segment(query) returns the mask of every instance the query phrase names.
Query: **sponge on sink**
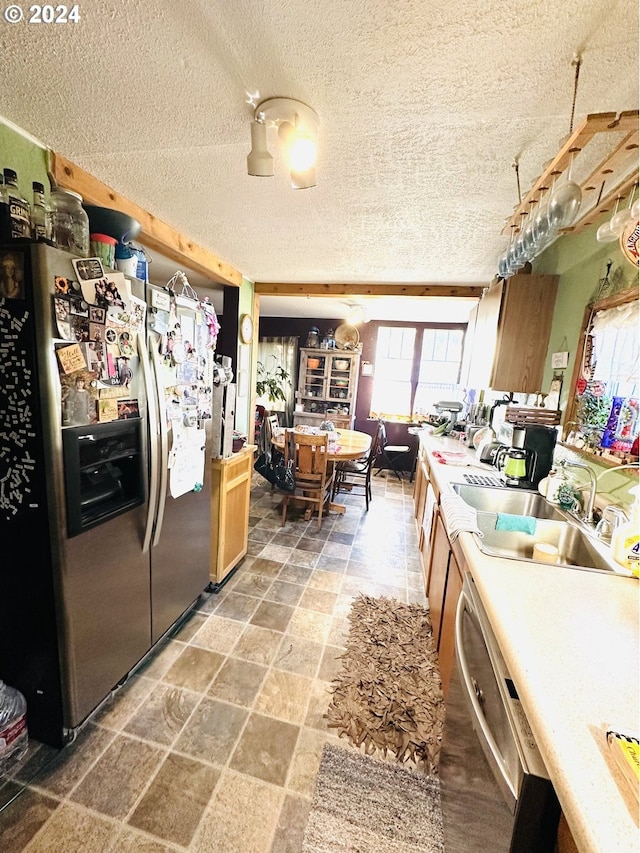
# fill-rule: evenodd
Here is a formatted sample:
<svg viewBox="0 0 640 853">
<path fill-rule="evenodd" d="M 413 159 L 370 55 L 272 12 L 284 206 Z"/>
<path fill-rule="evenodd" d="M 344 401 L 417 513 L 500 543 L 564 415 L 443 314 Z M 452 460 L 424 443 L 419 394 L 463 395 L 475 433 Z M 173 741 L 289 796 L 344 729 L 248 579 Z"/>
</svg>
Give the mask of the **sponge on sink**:
<svg viewBox="0 0 640 853">
<path fill-rule="evenodd" d="M 505 531 L 512 531 L 521 532 L 533 535 L 536 530 L 536 521 L 535 517 L 517 515 L 504 513 L 498 513 L 495 529 Z"/>
</svg>

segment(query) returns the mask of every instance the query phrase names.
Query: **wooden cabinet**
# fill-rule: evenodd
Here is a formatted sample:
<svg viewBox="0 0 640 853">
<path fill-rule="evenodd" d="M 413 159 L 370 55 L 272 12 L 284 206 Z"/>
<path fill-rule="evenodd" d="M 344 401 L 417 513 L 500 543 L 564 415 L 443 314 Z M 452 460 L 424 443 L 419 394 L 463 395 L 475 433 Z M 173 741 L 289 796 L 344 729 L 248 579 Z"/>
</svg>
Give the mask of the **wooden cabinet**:
<svg viewBox="0 0 640 853">
<path fill-rule="evenodd" d="M 427 594 L 432 625 L 434 641 L 438 652 L 439 664 L 443 692 L 446 697 L 452 669 L 455 650 L 455 616 L 458 599 L 462 588 L 463 575 L 467 568 L 460 549 L 454 554 L 439 510 L 436 510 L 433 526 L 433 530 Z"/>
<path fill-rule="evenodd" d="M 455 652 L 455 619 L 458 600 L 462 589 L 463 576 L 466 566 L 464 562 L 460 565 L 455 553 L 451 550 L 449 561 L 444 601 L 442 609 L 440 636 L 438 651 L 440 672 L 443 692 L 446 697 L 452 671 Z"/>
<path fill-rule="evenodd" d="M 419 533 L 422 525 L 427 489 L 429 482 L 429 473 L 427 461 L 423 450 L 420 443 L 418 447 L 415 473 L 413 497 L 414 503 L 414 515 L 418 532 Z"/>
<path fill-rule="evenodd" d="M 441 626 L 450 554 L 450 547 L 448 537 L 439 510 L 437 510 L 433 519 L 431 548 L 428 577 L 427 595 L 432 625 L 434 641 L 437 648 L 439 645 Z"/>
<path fill-rule="evenodd" d="M 255 445 L 246 445 L 243 449 L 227 458 L 211 460 L 212 483 L 210 571 L 210 579 L 212 587 L 218 587 L 247 552 L 248 542 L 248 525 L 251 481 L 252 476 Z"/>
<path fill-rule="evenodd" d="M 302 424 L 317 426 L 324 420 L 331 420 L 337 428 L 353 429 L 359 370 L 360 354 L 348 351 L 301 348 L 300 353 L 300 361 L 298 391 L 298 403 L 304 407 L 304 411 L 294 413 L 294 426 Z"/>
<path fill-rule="evenodd" d="M 540 392 L 557 291 L 558 277 L 554 275 L 517 274 L 505 281 L 499 280 L 486 289 L 476 309 L 471 314 L 462 365 L 468 366 L 468 387 L 489 388 L 505 392 L 534 393 Z"/>
</svg>

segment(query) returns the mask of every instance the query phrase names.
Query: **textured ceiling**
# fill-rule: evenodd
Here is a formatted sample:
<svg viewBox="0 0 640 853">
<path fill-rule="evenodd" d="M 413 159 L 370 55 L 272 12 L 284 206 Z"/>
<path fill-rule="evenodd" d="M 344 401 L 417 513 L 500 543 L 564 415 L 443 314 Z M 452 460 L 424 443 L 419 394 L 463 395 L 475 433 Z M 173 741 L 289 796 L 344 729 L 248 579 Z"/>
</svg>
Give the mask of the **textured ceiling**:
<svg viewBox="0 0 640 853">
<path fill-rule="evenodd" d="M 79 24 L 1 24 L 0 113 L 257 281 L 488 283 L 505 240 L 499 233 L 518 198 L 512 162 L 518 156 L 523 190 L 538 176 L 569 130 L 575 53 L 583 56 L 574 123 L 590 112 L 638 109 L 638 8 L 636 0 L 490 0 L 470 4 L 467 0 L 268 0 L 84 1 Z M 276 160 L 274 178 L 249 178 L 246 169 L 252 111 L 246 94 L 259 92 L 260 97 L 289 96 L 311 104 L 321 120 L 317 187 L 292 191 L 275 143 L 270 146 Z"/>
</svg>

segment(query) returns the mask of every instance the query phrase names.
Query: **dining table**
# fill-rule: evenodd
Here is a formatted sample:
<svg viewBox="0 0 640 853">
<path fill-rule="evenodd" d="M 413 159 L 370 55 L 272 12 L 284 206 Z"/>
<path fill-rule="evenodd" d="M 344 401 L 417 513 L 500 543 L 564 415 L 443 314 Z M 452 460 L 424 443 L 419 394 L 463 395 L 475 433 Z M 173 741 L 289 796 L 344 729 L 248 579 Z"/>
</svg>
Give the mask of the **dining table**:
<svg viewBox="0 0 640 853">
<path fill-rule="evenodd" d="M 371 445 L 372 438 L 370 434 L 360 431 L 344 429 L 337 429 L 329 433 L 329 442 L 327 446 L 327 461 L 333 464 L 343 461 L 358 459 L 367 454 Z M 286 437 L 286 428 L 280 428 L 272 434 L 272 445 L 284 453 Z M 342 504 L 330 502 L 328 509 L 343 515 L 347 508 Z M 315 429 L 302 427 L 295 430 L 307 434 L 318 434 Z"/>
</svg>

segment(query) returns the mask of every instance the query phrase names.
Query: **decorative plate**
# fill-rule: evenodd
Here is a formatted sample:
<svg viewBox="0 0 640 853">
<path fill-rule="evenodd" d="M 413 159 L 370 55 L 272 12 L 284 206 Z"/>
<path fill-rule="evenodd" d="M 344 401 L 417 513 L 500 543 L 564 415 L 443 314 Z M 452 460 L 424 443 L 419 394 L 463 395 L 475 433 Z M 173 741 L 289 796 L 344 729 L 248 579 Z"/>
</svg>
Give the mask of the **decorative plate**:
<svg viewBox="0 0 640 853">
<path fill-rule="evenodd" d="M 640 257 L 640 221 L 636 219 L 630 221 L 624 229 L 620 238 L 620 247 L 626 259 L 636 267 L 639 267 Z"/>
<path fill-rule="evenodd" d="M 339 348 L 344 349 L 355 349 L 358 345 L 360 340 L 357 328 L 347 323 L 343 323 L 336 328 L 335 333 L 335 341 Z"/>
</svg>

